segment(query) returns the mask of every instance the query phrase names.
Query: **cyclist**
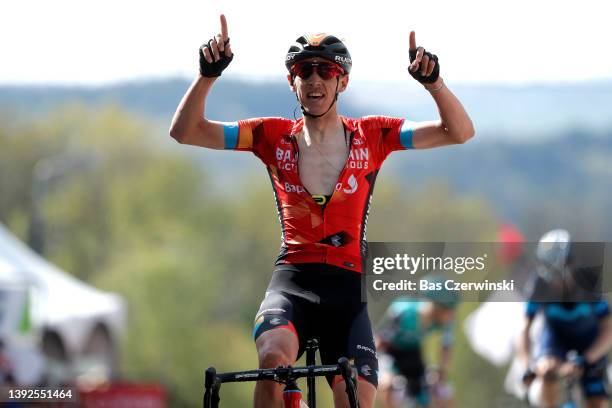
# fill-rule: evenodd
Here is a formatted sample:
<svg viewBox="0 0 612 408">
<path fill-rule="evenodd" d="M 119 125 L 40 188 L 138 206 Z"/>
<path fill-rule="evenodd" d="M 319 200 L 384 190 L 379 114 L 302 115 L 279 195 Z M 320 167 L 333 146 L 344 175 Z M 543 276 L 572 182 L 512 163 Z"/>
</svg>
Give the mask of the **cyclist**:
<svg viewBox="0 0 612 408">
<path fill-rule="evenodd" d="M 282 232 L 282 242 L 273 275 L 255 322 L 254 335 L 261 369 L 292 364 L 298 359 L 308 338 L 318 337 L 323 364 L 334 364 L 340 356 L 352 358 L 359 372 L 359 399 L 362 407 L 373 407 L 377 383 L 377 362 L 372 332 L 365 303 L 361 302 L 360 279 L 364 258 L 366 222 L 375 178 L 384 160 L 392 151 L 435 147 L 466 142 L 474 134 L 472 123 L 459 101 L 446 86 L 440 76 L 437 57 L 416 45 L 414 31 L 410 35 L 410 74 L 430 92 L 440 111 L 440 121 L 416 123 L 396 118 L 375 116 L 353 119 L 338 115 L 337 97 L 347 89 L 352 63 L 351 57 L 344 43 L 332 34 L 301 35 L 290 47 L 286 56 L 287 79 L 303 114 L 301 119 L 258 118 L 226 123 L 211 121 L 204 115 L 206 98 L 213 84 L 233 59 L 226 19 L 221 15 L 221 32 L 200 48 L 200 72 L 179 104 L 169 134 L 181 143 L 211 148 L 253 152 L 266 166 L 273 186 Z M 258 382 L 255 391 L 255 407 L 281 406 L 281 386 L 271 382 Z M 347 398 L 340 377 L 328 378 L 337 406 L 345 406 Z M 263 40 L 256 44 L 265 56 L 267 46 Z"/>
<path fill-rule="evenodd" d="M 403 406 L 406 397 L 412 398 L 418 406 L 425 407 L 432 406 L 430 385 L 436 386 L 440 399 L 450 401 L 452 397 L 452 388 L 446 382 L 452 354 L 453 334 L 455 311 L 461 298 L 457 292 L 443 289 L 423 291 L 422 298 L 401 297 L 394 300 L 386 311 L 376 337 L 377 350 L 382 353 L 379 361 L 387 363 L 381 365 L 380 387 L 381 399 L 388 408 Z M 432 384 L 426 377 L 426 368 L 422 354 L 422 344 L 427 335 L 437 331 L 442 333 L 441 350 L 439 368 Z M 441 277 L 428 277 L 429 282 L 441 282 Z"/>
<path fill-rule="evenodd" d="M 529 385 L 536 377 L 542 381 L 542 389 L 539 398 L 542 407 L 557 407 L 560 393 L 558 377 L 563 376 L 579 377 L 582 388 L 588 407 L 608 407 L 607 381 L 605 371 L 607 364 L 606 355 L 612 347 L 612 321 L 609 314 L 609 306 L 607 301 L 577 301 L 573 295 L 580 291 L 575 278 L 589 271 L 578 269 L 575 260 L 575 246 L 568 231 L 560 229 L 547 232 L 540 240 L 536 249 L 536 257 L 538 264 L 537 282 L 532 296 L 539 296 L 537 301 L 527 301 L 525 325 L 519 340 L 518 355 L 527 368 L 523 376 L 524 384 Z M 535 317 L 539 313 L 543 315 L 544 321 L 541 334 L 536 340 L 533 366 L 531 365 L 532 347 L 529 332 Z M 571 351 L 579 353 L 572 357 Z"/>
</svg>

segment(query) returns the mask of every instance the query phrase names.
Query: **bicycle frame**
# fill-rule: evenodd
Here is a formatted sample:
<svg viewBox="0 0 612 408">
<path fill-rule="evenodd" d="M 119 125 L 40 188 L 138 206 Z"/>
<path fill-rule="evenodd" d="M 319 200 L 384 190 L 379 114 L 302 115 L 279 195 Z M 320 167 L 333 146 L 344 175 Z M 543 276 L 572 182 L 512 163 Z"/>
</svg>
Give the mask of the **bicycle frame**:
<svg viewBox="0 0 612 408">
<path fill-rule="evenodd" d="M 356 375 L 347 358 L 340 358 L 337 365 L 314 365 L 317 346 L 316 340 L 309 340 L 307 344 L 307 367 L 283 367 L 224 373 L 217 373 L 215 367 L 209 367 L 205 373 L 205 391 L 203 401 L 203 408 L 218 408 L 220 400 L 220 388 L 222 383 L 272 380 L 293 387 L 299 378 L 307 377 L 308 399 L 309 408 L 316 408 L 315 377 L 331 375 L 341 375 L 345 382 L 346 386 L 345 390 L 349 400 L 350 407 L 359 408 L 356 388 L 357 386 Z"/>
<path fill-rule="evenodd" d="M 306 362 L 307 366 L 314 366 L 316 362 L 316 352 L 318 348 L 318 341 L 315 339 L 308 339 L 306 347 Z M 316 396 L 315 377 L 307 377 L 307 401 L 309 407 L 316 407 Z"/>
<path fill-rule="evenodd" d="M 579 384 L 580 378 L 572 376 L 553 374 L 548 379 L 562 381 L 563 400 L 560 405 L 561 408 L 578 408 L 580 405 L 580 401 L 586 397 L 581 393 L 577 400 L 574 394 L 574 388 Z M 604 373 L 607 368 L 605 361 L 599 361 L 592 369 L 596 370 L 597 373 Z M 529 400 L 529 393 L 528 390 L 525 396 L 525 401 L 530 407 L 534 405 Z M 567 359 L 576 354 L 576 351 L 571 351 L 567 353 Z M 535 378 L 535 374 L 533 374 L 533 378 Z M 582 375 L 584 375 L 583 371 Z M 528 385 L 527 389 L 529 389 Z"/>
<path fill-rule="evenodd" d="M 577 382 L 576 378 L 564 378 L 565 384 L 564 383 L 565 392 L 565 401 L 561 405 L 562 408 L 578 408 L 578 403 L 574 400 L 573 391 L 574 386 Z"/>
<path fill-rule="evenodd" d="M 552 376 L 549 378 L 561 381 L 563 397 L 561 402 L 559 406 L 562 408 L 578 408 L 580 404 L 576 400 L 574 394 L 574 388 L 578 382 L 578 378 L 573 377 L 569 376 Z M 528 391 L 525 397 L 525 401 L 529 407 L 534 407 L 535 405 L 531 403 L 528 397 Z"/>
</svg>

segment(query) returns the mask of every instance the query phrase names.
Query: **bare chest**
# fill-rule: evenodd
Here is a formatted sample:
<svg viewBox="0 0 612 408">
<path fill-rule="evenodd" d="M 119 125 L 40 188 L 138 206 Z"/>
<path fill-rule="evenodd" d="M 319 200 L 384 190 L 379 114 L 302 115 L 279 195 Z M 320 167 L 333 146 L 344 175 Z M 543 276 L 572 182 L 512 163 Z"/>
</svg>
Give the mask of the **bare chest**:
<svg viewBox="0 0 612 408">
<path fill-rule="evenodd" d="M 335 186 L 344 167 L 349 153 L 349 147 L 344 142 L 326 146 L 316 146 L 312 145 L 308 146 L 304 143 L 300 143 L 300 152 L 298 162 L 299 173 L 301 181 L 305 188 L 312 194 L 330 195 L 333 193 Z"/>
</svg>

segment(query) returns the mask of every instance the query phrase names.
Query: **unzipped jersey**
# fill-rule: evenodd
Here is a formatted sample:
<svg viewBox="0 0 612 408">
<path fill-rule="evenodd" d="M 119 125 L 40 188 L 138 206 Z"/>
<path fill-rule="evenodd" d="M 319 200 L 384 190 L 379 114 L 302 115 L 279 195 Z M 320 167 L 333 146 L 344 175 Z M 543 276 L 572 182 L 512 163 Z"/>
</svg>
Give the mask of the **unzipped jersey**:
<svg viewBox="0 0 612 408">
<path fill-rule="evenodd" d="M 303 185 L 300 179 L 298 165 L 299 151 L 297 137 L 303 128 L 303 118 L 296 121 L 282 118 L 257 118 L 228 123 L 224 123 L 224 142 L 227 149 L 253 152 L 266 166 L 272 183 L 282 232 L 282 243 L 276 264 L 317 263 L 326 263 L 362 273 L 367 248 L 366 239 L 366 227 L 375 179 L 385 158 L 393 151 L 412 148 L 413 123 L 396 118 L 376 116 L 353 119 L 340 116 L 349 138 L 349 155 L 336 183 L 332 196 L 324 208 L 317 203 Z"/>
</svg>

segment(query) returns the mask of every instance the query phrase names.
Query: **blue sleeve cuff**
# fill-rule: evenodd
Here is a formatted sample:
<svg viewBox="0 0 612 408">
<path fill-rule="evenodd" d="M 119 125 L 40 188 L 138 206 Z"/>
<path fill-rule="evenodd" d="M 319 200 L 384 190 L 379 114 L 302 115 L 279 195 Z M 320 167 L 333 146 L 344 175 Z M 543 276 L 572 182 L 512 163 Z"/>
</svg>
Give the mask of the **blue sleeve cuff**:
<svg viewBox="0 0 612 408">
<path fill-rule="evenodd" d="M 238 122 L 223 122 L 224 144 L 224 149 L 234 149 L 237 147 L 239 131 L 239 127 Z"/>
<path fill-rule="evenodd" d="M 595 306 L 595 312 L 598 317 L 604 317 L 609 315 L 609 307 L 607 301 L 599 301 Z"/>
<path fill-rule="evenodd" d="M 539 303 L 535 302 L 527 302 L 526 307 L 526 316 L 531 318 L 535 316 L 540 306 Z"/>
<path fill-rule="evenodd" d="M 414 149 L 413 143 L 414 123 L 406 120 L 405 119 L 400 130 L 400 142 L 402 146 L 406 149 Z"/>
</svg>

